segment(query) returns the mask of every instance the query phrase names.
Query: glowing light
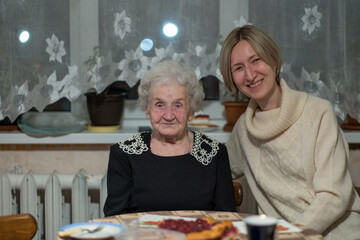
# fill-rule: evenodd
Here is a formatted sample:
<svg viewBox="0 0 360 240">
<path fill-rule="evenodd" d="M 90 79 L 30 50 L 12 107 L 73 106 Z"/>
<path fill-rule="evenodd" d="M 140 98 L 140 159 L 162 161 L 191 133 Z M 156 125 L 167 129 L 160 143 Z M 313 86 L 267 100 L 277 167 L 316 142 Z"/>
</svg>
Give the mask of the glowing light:
<svg viewBox="0 0 360 240">
<path fill-rule="evenodd" d="M 152 49 L 153 47 L 153 41 L 151 39 L 145 38 L 147 39 L 143 39 L 140 45 L 140 48 L 144 51 L 148 51 Z"/>
<path fill-rule="evenodd" d="M 19 34 L 19 41 L 22 43 L 24 43 L 28 41 L 30 37 L 30 33 L 28 31 L 24 30 Z"/>
<path fill-rule="evenodd" d="M 171 23 L 166 23 L 168 24 L 165 24 L 163 28 L 163 32 L 165 35 L 166 36 L 171 38 L 172 37 L 176 36 L 178 32 L 178 28 L 175 24 Z"/>
</svg>

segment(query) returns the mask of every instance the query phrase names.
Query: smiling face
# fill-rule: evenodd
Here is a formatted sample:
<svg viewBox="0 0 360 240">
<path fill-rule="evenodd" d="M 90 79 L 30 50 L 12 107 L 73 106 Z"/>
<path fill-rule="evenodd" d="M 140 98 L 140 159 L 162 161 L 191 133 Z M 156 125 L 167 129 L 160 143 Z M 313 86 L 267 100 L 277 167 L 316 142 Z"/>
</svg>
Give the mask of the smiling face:
<svg viewBox="0 0 360 240">
<path fill-rule="evenodd" d="M 281 90 L 275 79 L 275 71 L 266 63 L 260 58 L 248 41 L 244 40 L 240 40 L 234 47 L 231 53 L 231 67 L 232 77 L 236 86 L 242 93 L 255 100 L 263 111 L 273 109 L 279 107 L 281 103 Z"/>
<path fill-rule="evenodd" d="M 187 132 L 187 121 L 191 119 L 192 115 L 190 111 L 189 101 L 187 92 L 186 87 L 179 84 L 165 84 L 157 81 L 151 89 L 149 93 L 149 105 L 146 111 L 146 115 L 149 119 L 155 131 L 165 137 L 172 138 L 172 137 L 179 138 L 183 137 Z"/>
</svg>

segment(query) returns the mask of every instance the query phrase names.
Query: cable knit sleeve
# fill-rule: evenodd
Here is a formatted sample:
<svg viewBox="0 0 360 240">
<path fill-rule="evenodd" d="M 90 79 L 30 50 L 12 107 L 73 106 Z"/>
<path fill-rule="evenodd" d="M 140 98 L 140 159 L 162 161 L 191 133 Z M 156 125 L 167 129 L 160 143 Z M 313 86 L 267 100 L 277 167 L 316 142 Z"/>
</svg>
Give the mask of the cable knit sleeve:
<svg viewBox="0 0 360 240">
<path fill-rule="evenodd" d="M 308 134 L 304 134 L 304 155 L 304 169 L 307 176 L 309 188 L 313 191 L 314 198 L 307 209 L 298 220 L 299 223 L 306 225 L 322 233 L 332 224 L 345 213 L 350 203 L 353 192 L 353 188 L 352 181 L 347 166 L 348 159 L 349 155 L 347 142 L 342 131 L 338 125 L 337 120 L 330 103 L 326 101 L 308 103 L 315 107 L 307 110 L 305 114 L 309 114 L 308 121 L 306 124 Z"/>
<path fill-rule="evenodd" d="M 241 130 L 241 121 L 245 120 L 242 117 L 244 116 L 240 117 L 240 118 L 235 125 L 229 139 L 226 144 L 227 149 L 229 157 L 230 165 L 232 176 L 233 179 L 237 179 L 241 177 L 244 173 L 244 164 L 242 160 L 242 153 L 241 149 L 240 138 L 241 134 L 245 134 L 245 130 Z"/>
</svg>

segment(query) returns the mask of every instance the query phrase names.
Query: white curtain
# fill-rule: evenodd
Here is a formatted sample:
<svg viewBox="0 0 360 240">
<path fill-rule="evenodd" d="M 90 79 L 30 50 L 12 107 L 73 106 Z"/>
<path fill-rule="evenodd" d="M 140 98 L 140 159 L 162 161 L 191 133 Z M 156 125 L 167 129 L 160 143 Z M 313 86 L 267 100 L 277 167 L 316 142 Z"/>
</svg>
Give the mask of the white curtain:
<svg viewBox="0 0 360 240">
<path fill-rule="evenodd" d="M 348 114 L 360 121 L 360 66 L 360 17 L 358 13 L 360 6 L 360 0 L 257 0 L 250 2 L 250 19 L 252 23 L 267 32 L 278 44 L 283 54 L 282 76 L 290 83 L 292 87 L 329 100 L 333 105 L 337 115 L 344 120 Z"/>
<path fill-rule="evenodd" d="M 186 63 L 194 68 L 199 78 L 212 74 L 219 77 L 218 62 L 220 46 L 224 36 L 219 36 L 221 22 L 232 28 L 246 24 L 256 25 L 265 31 L 277 42 L 283 53 L 282 75 L 293 88 L 303 90 L 331 101 L 338 116 L 344 120 L 347 113 L 360 121 L 360 81 L 358 77 L 360 73 L 360 17 L 357 13 L 360 5 L 360 0 L 250 0 L 248 6 L 248 16 L 237 16 L 227 22 L 220 21 L 219 4 L 233 4 L 237 1 L 201 0 L 100 0 L 0 0 L 0 120 L 7 118 L 12 122 L 21 114 L 35 108 L 40 112 L 49 104 L 63 98 L 73 101 L 91 89 L 101 92 L 111 83 L 117 80 L 125 81 L 129 87 L 134 86 L 147 70 L 163 59 L 171 59 Z M 162 33 L 163 21 L 170 21 L 178 26 L 178 35 L 172 38 L 165 37 Z M 24 29 L 30 32 L 30 39 L 24 43 L 19 42 L 19 35 Z M 148 52 L 144 47 L 151 47 L 150 41 L 141 42 L 145 39 L 152 39 L 153 46 Z M 88 9 L 90 4 L 96 5 L 93 14 Z"/>
</svg>

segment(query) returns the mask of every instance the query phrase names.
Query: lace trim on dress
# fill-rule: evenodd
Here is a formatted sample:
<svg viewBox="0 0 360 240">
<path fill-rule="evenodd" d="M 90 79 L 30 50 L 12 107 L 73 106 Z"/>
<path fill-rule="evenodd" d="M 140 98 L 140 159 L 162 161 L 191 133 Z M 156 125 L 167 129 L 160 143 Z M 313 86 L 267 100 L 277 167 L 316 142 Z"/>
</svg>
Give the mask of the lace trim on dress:
<svg viewBox="0 0 360 240">
<path fill-rule="evenodd" d="M 148 147 L 143 140 L 141 136 L 141 133 L 136 133 L 128 139 L 119 141 L 119 146 L 125 153 L 129 154 L 133 154 L 140 155 L 144 152 L 148 151 L 149 149 Z"/>
<path fill-rule="evenodd" d="M 216 156 L 217 152 L 219 149 L 219 142 L 215 139 L 211 137 L 205 135 L 201 132 L 195 130 L 194 139 L 194 145 L 190 153 L 194 158 L 205 166 L 209 164 L 212 160 L 214 156 Z M 128 139 L 119 141 L 119 146 L 125 153 L 129 154 L 133 154 L 140 155 L 145 152 L 149 150 L 140 133 L 137 133 Z"/>
<path fill-rule="evenodd" d="M 216 156 L 217 152 L 219 149 L 219 142 L 215 139 L 211 137 L 207 136 L 205 137 L 203 133 L 198 131 L 195 131 L 194 141 L 194 145 L 192 150 L 190 153 L 195 159 L 201 163 L 206 166 L 207 165 L 211 162 L 214 156 Z M 207 145 L 208 147 L 205 146 Z"/>
</svg>

